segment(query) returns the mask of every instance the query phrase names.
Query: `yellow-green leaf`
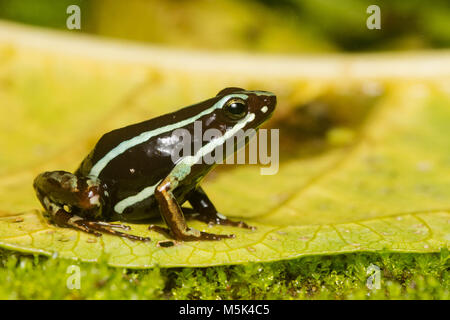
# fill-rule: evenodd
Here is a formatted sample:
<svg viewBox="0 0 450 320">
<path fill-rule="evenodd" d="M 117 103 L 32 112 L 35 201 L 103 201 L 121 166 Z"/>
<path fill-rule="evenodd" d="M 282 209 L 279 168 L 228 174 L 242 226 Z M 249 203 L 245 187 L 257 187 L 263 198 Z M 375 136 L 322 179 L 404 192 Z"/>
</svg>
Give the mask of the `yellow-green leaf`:
<svg viewBox="0 0 450 320">
<path fill-rule="evenodd" d="M 92 261 L 106 259 L 110 265 L 140 268 L 155 266 L 205 266 L 285 259 L 305 255 L 365 251 L 433 252 L 449 246 L 450 228 L 450 75 L 446 55 L 425 55 L 407 68 L 402 57 L 374 57 L 369 64 L 357 57 L 327 57 L 323 61 L 239 56 L 212 56 L 205 53 L 183 53 L 158 48 L 122 47 L 117 44 L 65 36 L 6 25 L 0 35 L 0 247 L 19 251 Z M 267 126 L 280 128 L 280 166 L 277 175 L 262 176 L 257 166 L 241 166 L 216 170 L 203 185 L 221 212 L 234 219 L 243 219 L 257 227 L 256 231 L 227 227 L 211 227 L 193 220 L 188 223 L 197 229 L 220 233 L 235 233 L 237 238 L 216 242 L 185 242 L 169 248 L 158 247 L 156 243 L 165 237 L 147 230 L 147 225 L 131 225 L 133 234 L 151 236 L 152 242 L 144 243 L 105 235 L 99 238 L 70 229 L 51 226 L 43 217 L 31 186 L 34 175 L 45 170 L 73 170 L 103 133 L 120 126 L 154 116 L 203 99 L 230 85 L 275 91 L 279 98 L 279 106 L 273 121 Z M 336 121 L 335 125 L 301 136 L 296 134 L 309 126 L 300 111 L 324 99 L 328 102 L 328 120 Z M 310 76 L 304 75 L 300 66 L 315 65 Z M 436 69 L 434 74 L 419 67 L 425 65 Z M 398 66 L 397 71 L 390 71 L 393 64 Z"/>
</svg>

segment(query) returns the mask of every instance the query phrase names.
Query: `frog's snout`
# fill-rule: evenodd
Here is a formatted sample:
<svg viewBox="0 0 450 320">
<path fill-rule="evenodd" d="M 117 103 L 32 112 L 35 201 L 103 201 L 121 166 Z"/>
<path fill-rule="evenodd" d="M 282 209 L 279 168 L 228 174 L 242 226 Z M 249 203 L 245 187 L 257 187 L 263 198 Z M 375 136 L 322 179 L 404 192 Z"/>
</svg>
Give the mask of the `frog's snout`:
<svg viewBox="0 0 450 320">
<path fill-rule="evenodd" d="M 260 112 L 265 115 L 268 116 L 270 116 L 274 110 L 276 106 L 277 102 L 276 96 L 274 95 L 266 95 L 268 96 L 264 96 L 263 99 L 262 107 L 260 108 Z"/>
<path fill-rule="evenodd" d="M 277 100 L 275 95 L 269 95 L 271 96 L 266 96 L 264 99 L 266 103 L 272 107 L 274 109 L 277 103 Z"/>
</svg>

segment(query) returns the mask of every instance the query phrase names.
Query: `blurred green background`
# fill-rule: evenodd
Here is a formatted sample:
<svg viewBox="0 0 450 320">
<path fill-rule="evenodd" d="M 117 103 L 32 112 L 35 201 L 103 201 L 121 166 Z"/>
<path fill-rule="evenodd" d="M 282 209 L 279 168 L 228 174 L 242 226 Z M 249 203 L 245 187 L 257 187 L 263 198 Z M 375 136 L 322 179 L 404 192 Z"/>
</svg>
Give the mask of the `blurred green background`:
<svg viewBox="0 0 450 320">
<path fill-rule="evenodd" d="M 367 0 L 252 0 L 246 1 L 224 0 L 131 0 L 125 1 L 111 0 L 0 0 L 0 18 L 36 25 L 66 30 L 67 7 L 73 3 L 81 7 L 81 32 L 186 48 L 220 50 L 251 51 L 278 53 L 314 53 L 348 51 L 412 50 L 450 47 L 450 0 L 435 0 L 431 2 L 415 0 L 385 0 L 381 1 Z M 366 20 L 370 14 L 366 13 L 367 6 L 377 4 L 381 10 L 381 30 L 369 30 L 366 26 Z"/>
</svg>

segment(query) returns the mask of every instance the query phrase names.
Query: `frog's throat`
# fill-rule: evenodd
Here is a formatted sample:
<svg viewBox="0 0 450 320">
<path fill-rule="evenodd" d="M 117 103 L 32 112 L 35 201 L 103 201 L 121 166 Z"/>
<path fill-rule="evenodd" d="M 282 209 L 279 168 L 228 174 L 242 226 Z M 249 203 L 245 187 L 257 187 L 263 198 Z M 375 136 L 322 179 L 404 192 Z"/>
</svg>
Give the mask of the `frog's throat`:
<svg viewBox="0 0 450 320">
<path fill-rule="evenodd" d="M 134 146 L 145 142 L 155 136 L 180 128 L 192 123 L 203 116 L 213 112 L 215 110 L 223 107 L 224 103 L 231 98 L 238 97 L 245 100 L 248 98 L 248 95 L 241 93 L 233 93 L 235 94 L 226 95 L 211 107 L 192 117 L 181 121 L 152 130 L 141 133 L 141 134 L 130 139 L 122 142 L 101 158 L 91 169 L 89 176 L 98 177 L 107 164 L 118 156 Z"/>
<path fill-rule="evenodd" d="M 224 144 L 226 140 L 230 138 L 240 130 L 244 128 L 246 124 L 254 120 L 255 118 L 255 113 L 250 113 L 240 121 L 223 135 L 212 140 L 196 152 L 195 155 L 182 158 L 175 166 L 169 174 L 169 176 L 173 176 L 177 178 L 173 181 L 181 181 L 189 175 L 191 171 L 191 167 L 207 154 L 213 151 L 216 147 Z M 118 202 L 114 207 L 114 210 L 121 215 L 126 208 L 146 199 L 152 196 L 156 188 L 161 181 L 161 180 L 155 184 L 145 188 L 135 195 L 126 198 Z M 176 184 L 172 186 L 176 189 Z"/>
</svg>

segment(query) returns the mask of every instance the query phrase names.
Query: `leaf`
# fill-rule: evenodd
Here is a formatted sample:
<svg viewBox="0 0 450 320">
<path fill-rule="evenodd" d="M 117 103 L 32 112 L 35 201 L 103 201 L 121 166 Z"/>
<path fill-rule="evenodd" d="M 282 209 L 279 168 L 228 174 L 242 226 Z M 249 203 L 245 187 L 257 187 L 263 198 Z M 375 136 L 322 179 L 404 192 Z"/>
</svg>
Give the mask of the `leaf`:
<svg viewBox="0 0 450 320">
<path fill-rule="evenodd" d="M 329 112 L 338 113 L 347 129 L 329 128 L 327 133 L 308 139 L 286 146 L 288 137 L 282 133 L 287 127 L 286 119 L 296 119 L 293 114 L 332 91 L 341 96 L 349 90 L 352 99 L 347 114 L 354 115 L 358 106 L 366 107 L 371 103 L 357 101 L 360 89 L 374 84 L 373 80 L 340 81 L 297 78 L 288 72 L 277 75 L 276 86 L 271 78 L 263 80 L 252 68 L 243 69 L 236 82 L 236 74 L 227 72 L 221 57 L 214 63 L 225 71 L 212 78 L 210 71 L 203 69 L 186 73 L 166 64 L 137 63 L 124 64 L 122 60 L 103 60 L 109 44 L 84 42 L 78 39 L 58 35 L 39 33 L 40 41 L 47 44 L 44 48 L 34 43 L 29 30 L 13 30 L 14 40 L 0 32 L 0 125 L 2 153 L 0 159 L 0 247 L 25 252 L 94 261 L 105 259 L 110 265 L 134 268 L 188 266 L 205 266 L 286 259 L 307 255 L 363 251 L 433 252 L 448 247 L 450 231 L 450 138 L 449 78 L 441 75 L 434 80 L 378 79 L 375 83 L 386 91 L 367 111 L 367 116 L 353 125 L 337 101 L 341 98 L 333 96 Z M 256 227 L 256 231 L 227 227 L 208 227 L 203 223 L 192 221 L 187 222 L 195 228 L 212 232 L 237 234 L 235 239 L 213 242 L 187 242 L 168 248 L 157 247 L 155 243 L 165 237 L 147 230 L 147 225 L 131 225 L 133 234 L 150 235 L 151 243 L 142 243 L 105 235 L 99 238 L 70 229 L 51 226 L 43 217 L 31 186 L 34 176 L 43 170 L 74 169 L 88 152 L 101 134 L 122 125 L 151 117 L 212 95 L 221 88 L 235 82 L 244 87 L 274 90 L 279 95 L 279 108 L 271 124 L 281 129 L 281 162 L 278 174 L 271 176 L 261 176 L 257 166 L 241 166 L 217 170 L 203 185 L 221 212 L 233 218 L 241 217 Z M 113 48 L 127 57 L 141 57 L 138 49 Z M 93 56 L 73 55 L 80 48 L 87 49 Z M 294 133 L 303 130 L 307 124 L 294 122 Z M 345 139 L 336 139 L 343 132 L 352 133 Z M 141 49 L 155 59 L 154 51 Z M 342 63 L 336 58 L 329 65 Z M 282 64 L 278 59 L 272 65 Z M 317 140 L 322 147 L 317 149 Z"/>
</svg>

